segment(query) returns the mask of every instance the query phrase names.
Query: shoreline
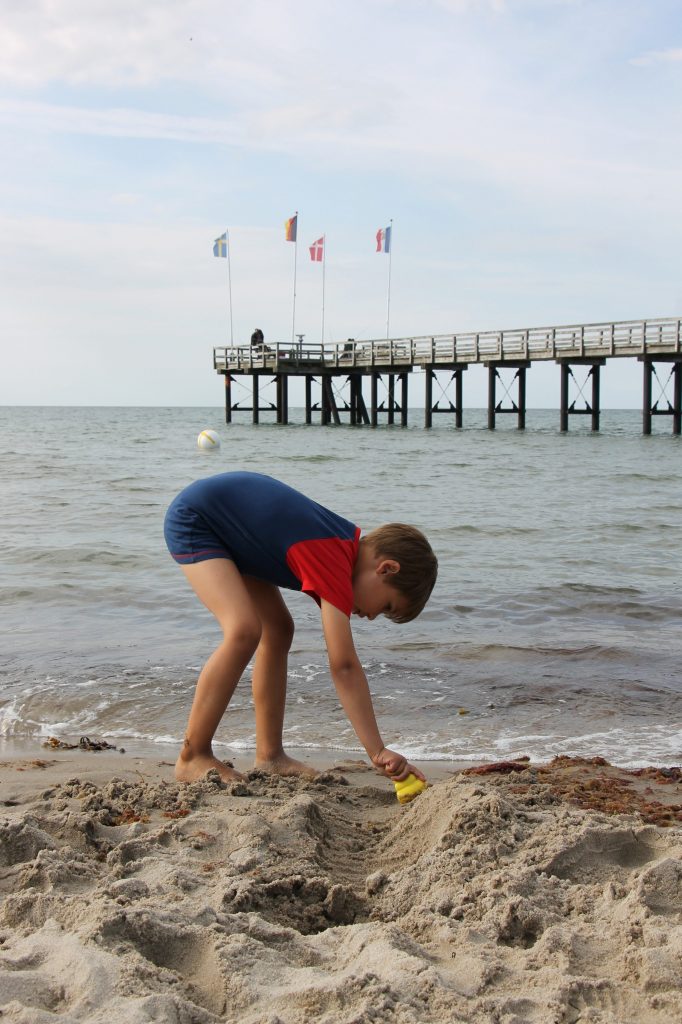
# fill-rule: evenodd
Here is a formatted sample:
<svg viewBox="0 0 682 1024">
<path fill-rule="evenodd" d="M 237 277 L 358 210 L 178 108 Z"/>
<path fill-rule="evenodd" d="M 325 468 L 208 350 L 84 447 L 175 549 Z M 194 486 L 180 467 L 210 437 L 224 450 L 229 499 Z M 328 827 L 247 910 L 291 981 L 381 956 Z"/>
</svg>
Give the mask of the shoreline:
<svg viewBox="0 0 682 1024">
<path fill-rule="evenodd" d="M 40 763 L 49 764 L 59 779 L 69 772 L 97 780 L 98 784 L 106 784 L 106 779 L 115 777 L 129 778 L 141 773 L 155 776 L 170 784 L 176 785 L 173 772 L 175 761 L 161 752 L 137 751 L 133 749 L 92 751 L 78 749 L 62 750 L 45 747 L 42 742 L 21 744 L 9 749 L 0 747 L 0 781 L 5 785 L 12 768 L 25 772 L 35 768 L 40 773 Z M 335 751 L 311 751 L 306 748 L 288 747 L 287 752 L 293 757 L 301 760 L 321 773 L 344 770 L 352 780 L 359 779 L 362 785 L 375 785 L 390 792 L 390 780 L 377 771 L 365 756 Z M 440 782 L 458 772 L 475 766 L 469 762 L 421 761 L 412 762 L 425 774 L 430 783 Z M 240 758 L 236 767 L 245 774 L 254 770 L 251 758 Z"/>
<path fill-rule="evenodd" d="M 47 745 L 45 737 L 13 736 L 0 736 L 0 761 L 82 753 L 91 756 L 111 755 L 124 761 L 128 758 L 174 763 L 181 744 L 134 739 L 118 739 L 112 745 L 107 736 L 90 736 L 91 741 L 109 743 L 109 750 L 78 751 L 78 738 L 75 734 L 67 740 L 73 749 L 61 749 Z M 546 758 L 500 754 L 495 760 L 528 761 L 535 765 L 547 763 L 563 757 L 580 761 L 594 757 L 604 757 L 615 768 L 626 773 L 653 767 L 664 769 L 682 766 L 682 755 L 665 759 L 640 759 L 630 762 L 615 761 L 596 747 L 587 755 L 574 752 L 550 755 Z M 325 747 L 298 747 L 288 744 L 285 751 L 291 756 L 308 764 L 321 772 L 347 761 L 365 762 L 371 772 L 370 763 L 363 751 Z M 447 775 L 494 762 L 488 755 L 472 758 L 408 758 L 428 776 L 438 781 Z M 253 766 L 254 748 L 234 748 L 226 743 L 216 743 L 216 756 L 233 763 L 238 770 L 247 773 Z"/>
<path fill-rule="evenodd" d="M 245 781 L 225 785 L 213 775 L 192 784 L 175 784 L 170 760 L 105 752 L 39 750 L 0 761 L 0 1016 L 17 1024 L 85 1021 L 99 1024 L 287 1024 L 373 1022 L 404 1024 L 592 1022 L 596 1024 L 665 1024 L 682 1017 L 682 778 L 679 770 L 655 768 L 629 773 L 597 758 L 485 764 L 458 769 L 421 762 L 433 784 L 410 804 L 398 805 L 391 784 L 360 758 L 340 759 L 314 779 L 280 778 L 250 770 Z"/>
</svg>

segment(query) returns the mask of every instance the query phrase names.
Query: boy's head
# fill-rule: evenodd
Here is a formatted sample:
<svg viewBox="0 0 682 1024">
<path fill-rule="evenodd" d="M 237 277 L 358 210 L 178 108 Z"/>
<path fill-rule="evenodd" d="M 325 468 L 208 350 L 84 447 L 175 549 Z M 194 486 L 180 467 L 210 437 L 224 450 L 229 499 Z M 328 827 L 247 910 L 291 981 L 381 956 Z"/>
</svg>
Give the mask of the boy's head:
<svg viewBox="0 0 682 1024">
<path fill-rule="evenodd" d="M 395 622 L 404 623 L 416 618 L 427 603 L 436 581 L 438 566 L 437 559 L 425 536 L 415 527 L 399 523 L 391 523 L 378 528 L 363 536 L 364 557 L 359 560 L 363 563 L 354 581 L 354 592 L 358 601 L 359 613 L 373 618 L 375 614 L 384 613 Z M 382 608 L 381 595 L 385 592 L 379 588 L 388 588 L 388 598 Z"/>
</svg>

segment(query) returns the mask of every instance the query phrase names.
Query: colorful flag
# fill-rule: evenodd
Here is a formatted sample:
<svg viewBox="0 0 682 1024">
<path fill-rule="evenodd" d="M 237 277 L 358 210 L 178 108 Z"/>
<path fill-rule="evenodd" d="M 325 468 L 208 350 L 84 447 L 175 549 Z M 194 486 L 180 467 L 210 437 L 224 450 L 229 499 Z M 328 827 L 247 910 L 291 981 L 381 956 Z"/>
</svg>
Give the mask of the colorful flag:
<svg viewBox="0 0 682 1024">
<path fill-rule="evenodd" d="M 377 242 L 376 252 L 390 253 L 391 233 L 391 228 L 389 225 L 388 227 L 379 229 L 376 235 L 376 244 Z"/>
<path fill-rule="evenodd" d="M 318 262 L 322 262 L 324 258 L 324 236 L 322 236 L 309 247 L 310 257 L 312 261 Z"/>
<path fill-rule="evenodd" d="M 228 243 L 227 236 L 227 231 L 214 241 L 213 251 L 214 257 L 227 257 L 227 247 Z"/>
<path fill-rule="evenodd" d="M 285 221 L 285 240 L 296 242 L 297 234 L 297 215 L 296 215 Z"/>
</svg>

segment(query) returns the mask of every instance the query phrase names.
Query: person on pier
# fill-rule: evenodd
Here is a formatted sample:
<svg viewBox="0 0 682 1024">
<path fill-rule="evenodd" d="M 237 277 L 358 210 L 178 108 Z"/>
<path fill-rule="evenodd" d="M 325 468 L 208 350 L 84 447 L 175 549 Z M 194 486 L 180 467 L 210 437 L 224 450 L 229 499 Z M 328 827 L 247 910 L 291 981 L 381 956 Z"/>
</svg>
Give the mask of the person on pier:
<svg viewBox="0 0 682 1024">
<path fill-rule="evenodd" d="M 272 351 L 264 342 L 264 332 L 260 329 L 255 329 L 251 336 L 251 347 L 254 354 L 261 356 Z"/>
</svg>

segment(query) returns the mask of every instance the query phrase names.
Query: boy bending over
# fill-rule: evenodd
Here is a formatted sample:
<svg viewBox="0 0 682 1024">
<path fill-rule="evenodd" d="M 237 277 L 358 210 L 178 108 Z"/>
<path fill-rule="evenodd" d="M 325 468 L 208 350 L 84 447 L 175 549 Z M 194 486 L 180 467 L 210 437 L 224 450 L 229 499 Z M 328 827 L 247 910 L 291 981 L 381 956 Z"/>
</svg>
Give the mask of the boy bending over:
<svg viewBox="0 0 682 1024">
<path fill-rule="evenodd" d="M 288 656 L 295 626 L 278 588 L 304 591 L 318 602 L 333 682 L 345 712 L 373 764 L 396 782 L 411 773 L 423 780 L 423 774 L 398 753 L 386 748 L 378 728 L 367 680 L 355 650 L 349 621 L 351 613 L 372 620 L 381 613 L 401 624 L 420 614 L 435 584 L 438 562 L 424 535 L 414 527 L 390 523 L 360 538 L 360 528 L 273 478 L 249 472 L 232 472 L 202 479 L 185 488 L 170 505 L 165 520 L 165 538 L 172 556 L 181 566 L 194 591 L 219 622 L 224 638 L 200 672 L 182 750 L 174 772 L 179 781 L 193 781 L 215 768 L 226 781 L 244 777 L 213 755 L 212 740 L 237 684 L 255 652 L 252 684 L 256 721 L 256 767 L 280 774 L 315 774 L 312 769 L 286 755 L 282 743 Z"/>
</svg>

